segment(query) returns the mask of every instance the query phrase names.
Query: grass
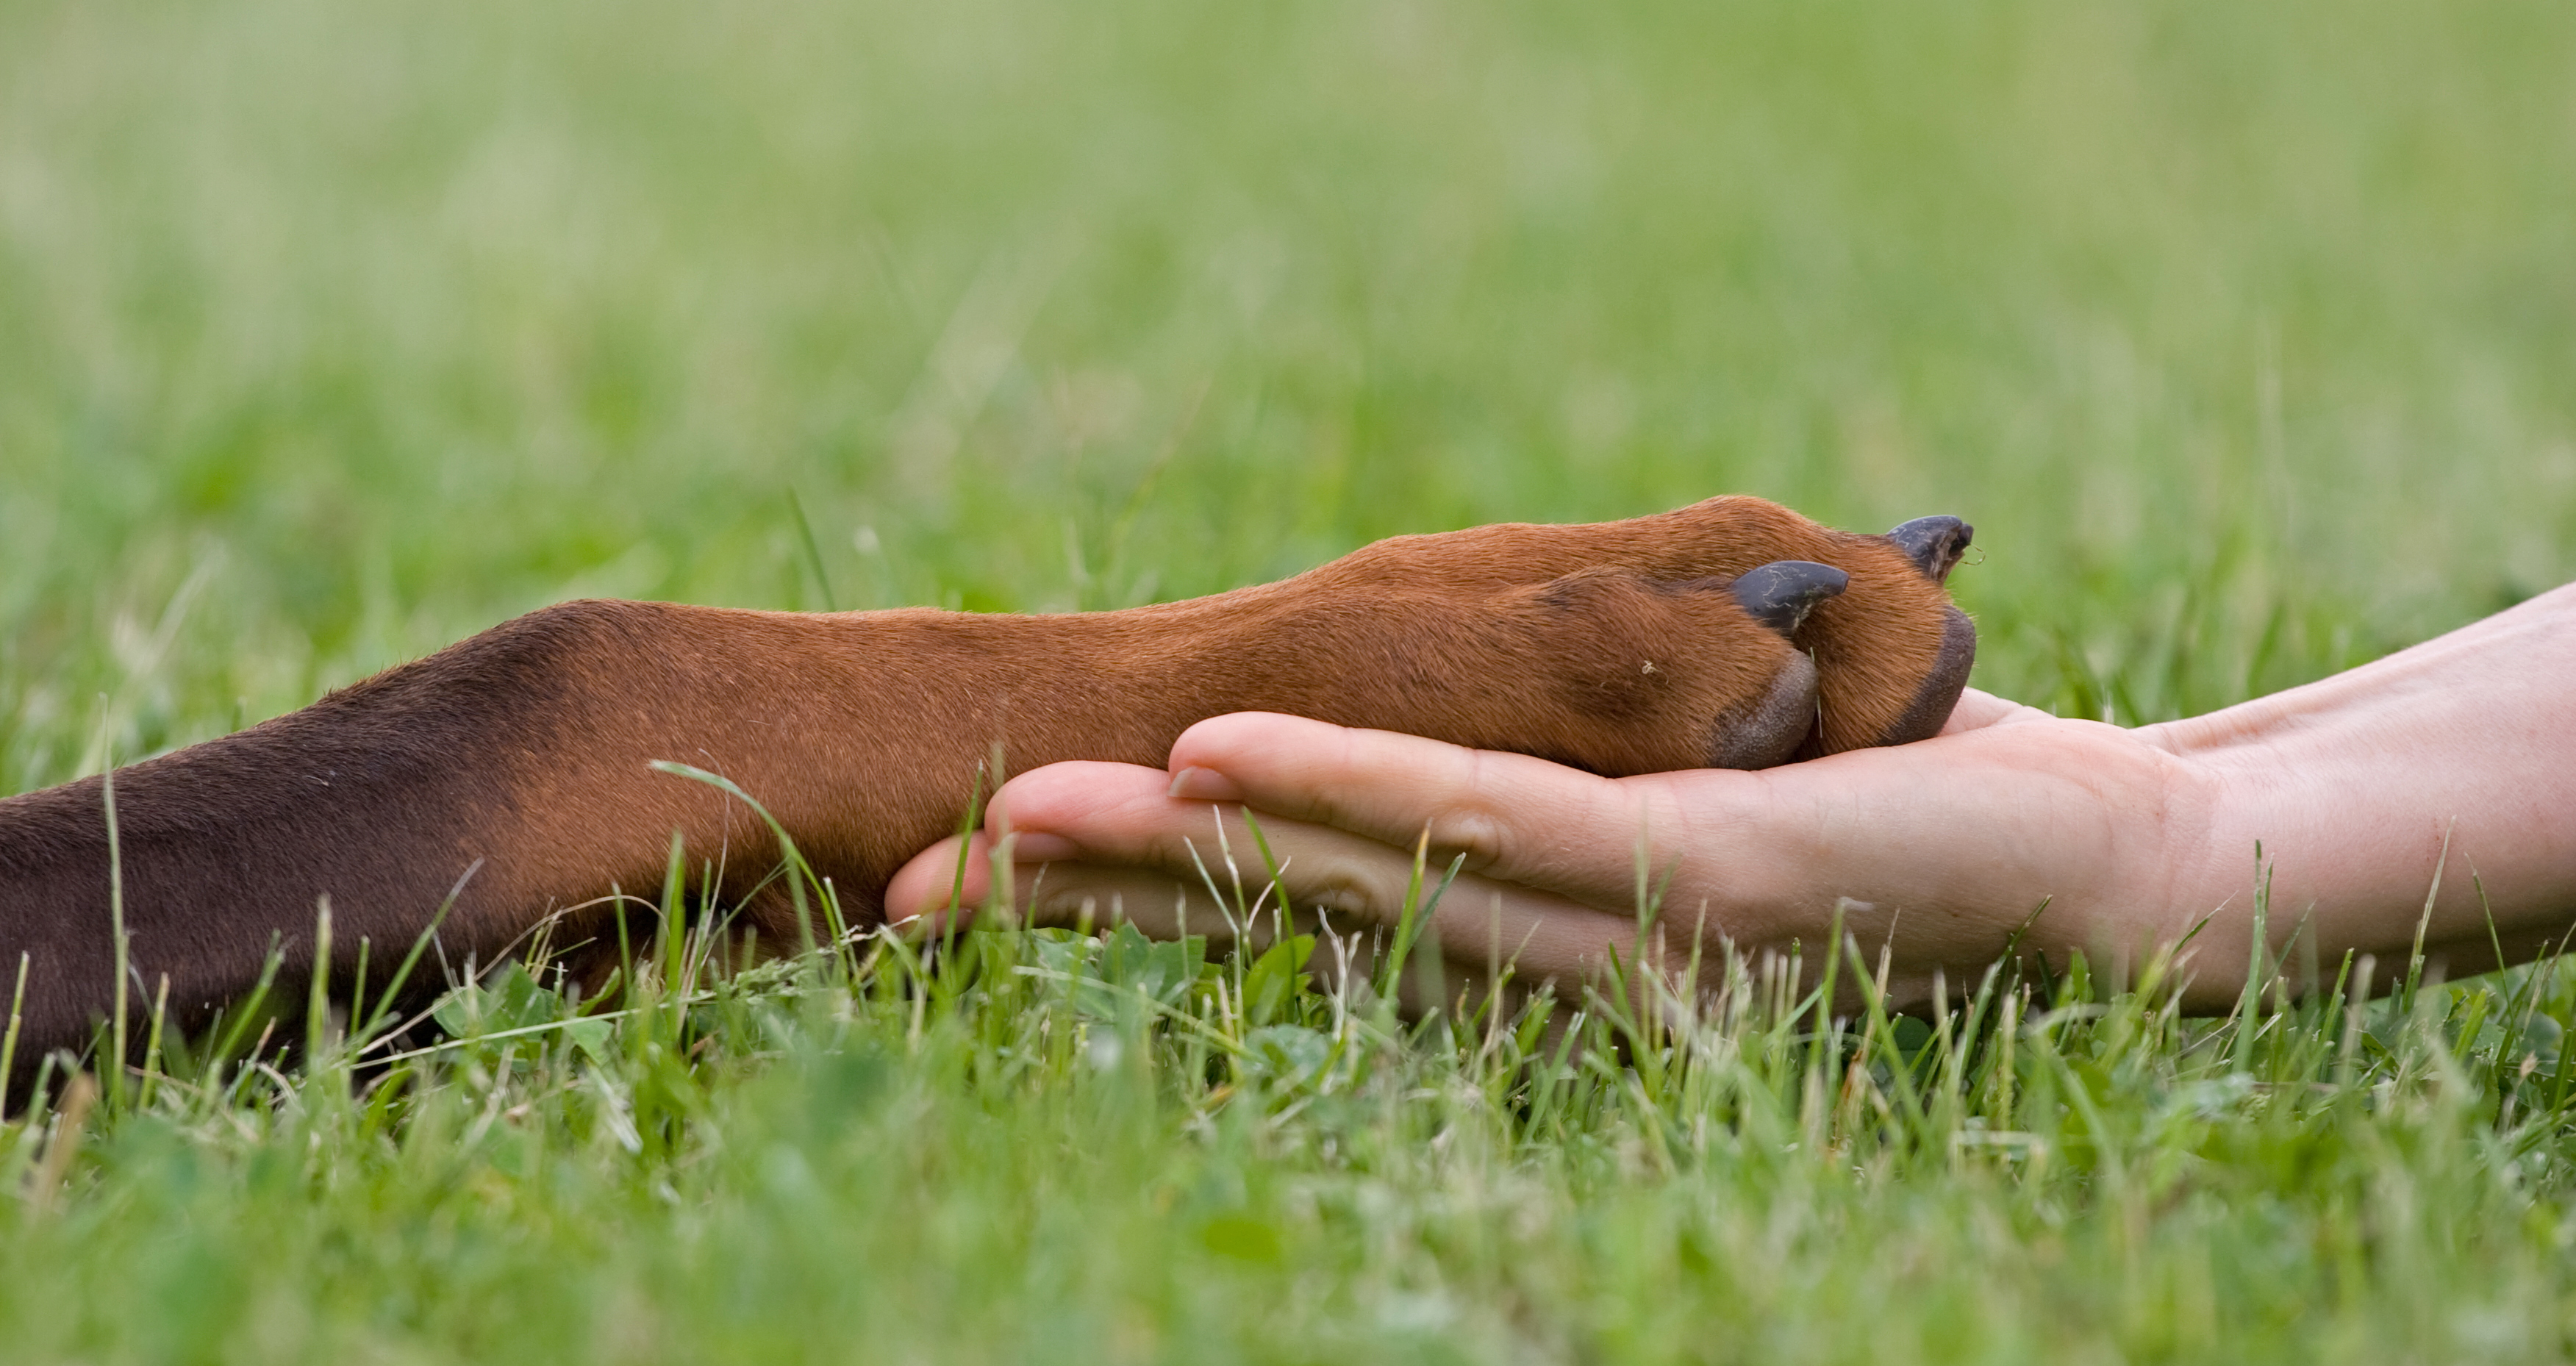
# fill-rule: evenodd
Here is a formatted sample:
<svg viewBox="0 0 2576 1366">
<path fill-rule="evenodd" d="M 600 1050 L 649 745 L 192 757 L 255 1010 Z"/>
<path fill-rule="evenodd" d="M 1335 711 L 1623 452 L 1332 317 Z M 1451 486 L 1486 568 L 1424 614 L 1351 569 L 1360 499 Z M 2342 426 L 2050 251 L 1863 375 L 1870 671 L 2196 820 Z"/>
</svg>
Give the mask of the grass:
<svg viewBox="0 0 2576 1366">
<path fill-rule="evenodd" d="M 1494 520 L 1611 517 L 1747 490 L 1856 527 L 1946 510 L 1975 520 L 1986 557 L 1956 580 L 1985 635 L 1978 683 L 2067 713 L 2159 720 L 2308 679 L 2448 628 L 2576 573 L 2576 17 L 2549 3 L 1471 5 L 1430 0 L 944 5 L 31 0 L 0 7 L 0 790 L 22 790 L 231 729 L 535 605 L 592 592 L 774 607 L 1101 608 L 1287 574 L 1378 535 Z M 345 1043 L 302 1072 L 208 1071 L 176 1049 L 85 1117 L 0 1128 L 0 1354 L 27 1360 L 1383 1359 L 2556 1360 L 2576 1342 L 2564 1033 L 2576 987 L 2547 967 L 2346 1011 L 2329 961 L 2211 1022 L 2084 976 L 2004 983 L 1944 1021 L 1830 1020 L 1747 981 L 1721 1016 L 1685 1031 L 1592 1014 L 1571 1050 L 1500 1020 L 1405 1026 L 1369 991 L 1320 996 L 1281 968 L 1032 934 L 978 937 L 934 969 L 886 953 L 738 983 L 648 964 L 634 1013 L 593 1025 L 511 978 L 447 1003 L 465 1044 L 353 1076 Z"/>
</svg>

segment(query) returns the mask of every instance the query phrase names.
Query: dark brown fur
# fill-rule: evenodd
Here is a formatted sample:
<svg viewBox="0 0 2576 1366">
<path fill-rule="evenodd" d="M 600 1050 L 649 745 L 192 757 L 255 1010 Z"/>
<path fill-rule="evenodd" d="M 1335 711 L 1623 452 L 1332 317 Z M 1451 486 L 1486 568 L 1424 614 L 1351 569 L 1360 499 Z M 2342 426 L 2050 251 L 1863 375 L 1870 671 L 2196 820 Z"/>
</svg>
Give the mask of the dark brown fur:
<svg viewBox="0 0 2576 1366">
<path fill-rule="evenodd" d="M 980 759 L 1000 743 L 1014 772 L 1073 757 L 1160 765 L 1183 728 L 1213 714 L 1260 708 L 1525 752 L 1616 775 L 1738 761 L 1746 726 L 1777 726 L 1806 755 L 1917 738 L 1937 730 L 1963 682 L 1974 637 L 1935 579 L 1885 538 L 1833 532 L 1756 498 L 1721 498 L 1661 516 L 1590 526 L 1507 525 L 1382 541 L 1291 580 L 1186 602 L 1102 614 L 1003 616 L 912 610 L 813 616 L 600 600 L 550 607 L 338 692 L 297 713 L 115 773 L 124 905 L 139 990 L 167 975 L 175 1021 L 191 1025 L 254 982 L 273 939 L 284 944 L 286 1000 L 310 971 L 317 898 L 330 897 L 340 973 L 368 939 L 379 967 L 413 942 L 463 878 L 441 938 L 449 956 L 490 959 L 548 911 L 660 887 L 673 831 L 739 895 L 775 864 L 774 839 L 738 801 L 648 765 L 670 759 L 726 775 L 772 810 L 855 916 L 872 920 L 893 870 L 957 823 Z M 0 801 L 0 970 L 31 956 L 22 1057 L 83 1041 L 114 990 L 105 794 L 95 778 Z M 1792 642 L 1748 618 L 1724 587 L 1753 566 L 1782 559 L 1822 561 L 1850 574 L 1849 591 L 1819 606 Z M 1818 677 L 1812 730 L 1804 693 L 1782 688 L 1805 649 Z"/>
</svg>

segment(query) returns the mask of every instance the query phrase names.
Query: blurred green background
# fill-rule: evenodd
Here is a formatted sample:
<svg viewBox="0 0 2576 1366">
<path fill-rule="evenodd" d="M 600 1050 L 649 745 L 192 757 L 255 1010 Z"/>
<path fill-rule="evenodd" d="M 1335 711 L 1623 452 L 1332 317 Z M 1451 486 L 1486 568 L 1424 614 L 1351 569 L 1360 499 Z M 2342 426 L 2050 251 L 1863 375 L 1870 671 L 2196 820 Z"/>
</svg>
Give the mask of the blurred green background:
<svg viewBox="0 0 2576 1366">
<path fill-rule="evenodd" d="M 551 599 L 599 593 L 761 606 L 1111 607 L 1284 576 L 1378 536 L 1488 521 L 1614 518 L 1743 490 L 1864 530 L 1934 511 L 1973 519 L 1985 557 L 1956 581 L 1987 632 L 1980 684 L 2065 711 L 2143 720 L 2209 708 L 2419 639 L 2569 577 L 2576 504 L 2576 13 L 2560 2 L 1567 4 L 1384 0 L 676 4 L 449 0 L 20 0 L 0 6 L 0 781 L 13 791 L 227 729 Z"/>
<path fill-rule="evenodd" d="M 1938 511 L 1972 518 L 1983 554 L 1953 582 L 1984 628 L 1980 684 L 2064 712 L 2140 721 L 2207 709 L 2420 640 L 2576 574 L 2576 8 L 2561 0 L 1741 0 L 1603 5 L 1471 0 L 831 0 L 0 0 L 0 792 L 229 730 L 552 599 L 604 593 L 771 607 L 1105 608 L 1280 577 L 1380 536 L 1495 520 L 1614 518 L 1740 490 L 1863 530 Z M 991 977 L 957 997 L 751 998 L 711 1026 L 621 1021 L 609 1060 L 554 1035 L 422 1059 L 363 1091 L 341 1063 L 103 1110 L 54 1210 L 32 1123 L 0 1127 L 0 1358 L 83 1360 L 1215 1360 L 2563 1360 L 2573 1340 L 2566 981 L 2543 968 L 2343 1020 L 2332 1000 L 2216 1026 L 2145 1022 L 2137 999 L 2017 1017 L 1988 1109 L 1881 1128 L 1860 1054 L 1837 1092 L 1794 1018 L 1658 1044 L 1503 1062 L 1379 1028 L 1340 1081 L 1211 1068 L 1199 1015 L 1102 1055 L 1030 970 L 1068 962 L 1062 940 L 978 935 Z M 1320 1051 L 1342 1008 L 1307 995 L 1285 1040 Z"/>
</svg>

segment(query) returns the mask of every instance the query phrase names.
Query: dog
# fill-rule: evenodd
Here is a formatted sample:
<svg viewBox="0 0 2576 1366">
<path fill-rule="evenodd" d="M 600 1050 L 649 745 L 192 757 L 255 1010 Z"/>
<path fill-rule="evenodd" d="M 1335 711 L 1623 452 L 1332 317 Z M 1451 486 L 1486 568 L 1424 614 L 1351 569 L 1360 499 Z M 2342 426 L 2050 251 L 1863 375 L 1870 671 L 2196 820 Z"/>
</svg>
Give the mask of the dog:
<svg viewBox="0 0 2576 1366">
<path fill-rule="evenodd" d="M 718 787 L 672 774 L 663 760 L 721 775 L 763 805 L 860 926 L 881 921 L 883 887 L 907 858 L 957 826 L 987 755 L 1019 771 L 1070 758 L 1161 765 L 1187 725 L 1234 710 L 1270 710 L 1533 755 L 1612 776 L 1697 767 L 1755 768 L 1937 734 L 1967 682 L 1977 636 L 1944 585 L 1973 532 L 1956 517 L 1917 518 L 1879 536 L 1836 532 L 1756 497 L 1719 497 L 1670 513 L 1589 526 L 1509 524 L 1383 540 L 1287 581 L 1119 612 L 1024 616 L 926 610 L 793 614 L 623 601 L 575 601 L 539 610 L 262 724 L 100 776 L 0 801 L 0 972 L 26 961 L 21 1060 L 86 1043 L 115 997 L 121 912 L 134 982 L 166 984 L 172 1025 L 192 1029 L 256 985 L 276 948 L 275 1000 L 300 1001 L 316 965 L 317 905 L 329 899 L 332 981 L 347 983 L 369 941 L 376 978 L 437 920 L 445 952 L 493 962 L 546 915 L 569 913 L 573 938 L 607 925 L 606 893 L 661 887 L 676 836 L 765 943 L 795 945 L 801 926 L 770 876 L 783 852 L 767 824 Z"/>
</svg>

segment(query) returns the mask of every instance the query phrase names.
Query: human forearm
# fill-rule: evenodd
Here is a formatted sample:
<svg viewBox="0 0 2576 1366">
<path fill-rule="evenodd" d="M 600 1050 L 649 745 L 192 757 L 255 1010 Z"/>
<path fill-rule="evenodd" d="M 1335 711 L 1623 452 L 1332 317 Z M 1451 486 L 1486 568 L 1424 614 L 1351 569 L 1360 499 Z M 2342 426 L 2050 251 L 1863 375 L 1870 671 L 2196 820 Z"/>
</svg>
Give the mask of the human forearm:
<svg viewBox="0 0 2576 1366">
<path fill-rule="evenodd" d="M 2576 586 L 2568 586 L 2409 650 L 2324 680 L 2192 720 L 2146 728 L 2139 733 L 2208 777 L 2218 798 L 2191 882 L 2199 901 L 2238 908 L 2211 927 L 2229 930 L 2217 945 L 2249 946 L 2259 840 L 2269 879 L 2270 934 L 2278 942 L 2306 918 L 2321 947 L 2391 956 L 2409 952 L 2439 872 L 2425 939 L 2429 953 L 2448 955 L 2453 972 L 2491 968 L 2499 942 L 2509 960 L 2529 956 L 2564 932 L 2576 910 Z"/>
</svg>

